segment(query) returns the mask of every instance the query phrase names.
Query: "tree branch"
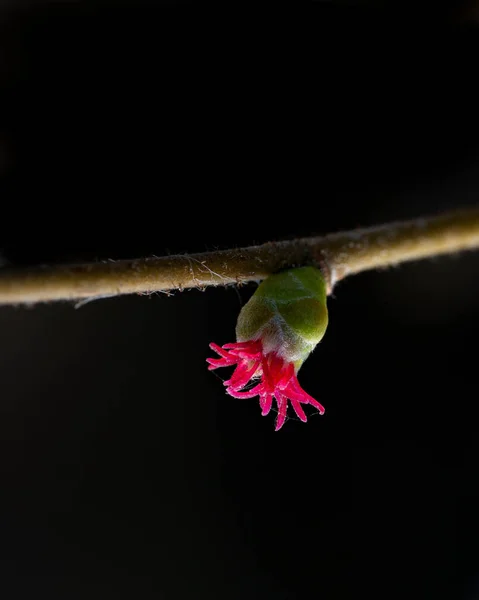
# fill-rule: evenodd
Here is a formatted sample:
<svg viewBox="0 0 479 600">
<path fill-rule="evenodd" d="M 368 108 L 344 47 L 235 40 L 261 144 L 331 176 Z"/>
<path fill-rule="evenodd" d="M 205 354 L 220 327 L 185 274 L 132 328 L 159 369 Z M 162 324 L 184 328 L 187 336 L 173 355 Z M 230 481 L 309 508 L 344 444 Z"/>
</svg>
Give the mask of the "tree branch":
<svg viewBox="0 0 479 600">
<path fill-rule="evenodd" d="M 188 255 L 180 255 L 77 265 L 47 266 L 24 270 L 4 268 L 0 270 L 0 304 L 34 303 L 56 300 L 75 300 L 135 293 L 147 294 L 154 292 L 227 285 L 260 280 L 284 268 L 306 265 L 315 265 L 321 269 L 328 281 L 330 292 L 338 281 L 351 274 L 380 267 L 385 267 L 403 262 L 479 247 L 479 207 L 436 216 L 331 234 L 323 236 L 268 243 L 258 246 Z"/>
</svg>

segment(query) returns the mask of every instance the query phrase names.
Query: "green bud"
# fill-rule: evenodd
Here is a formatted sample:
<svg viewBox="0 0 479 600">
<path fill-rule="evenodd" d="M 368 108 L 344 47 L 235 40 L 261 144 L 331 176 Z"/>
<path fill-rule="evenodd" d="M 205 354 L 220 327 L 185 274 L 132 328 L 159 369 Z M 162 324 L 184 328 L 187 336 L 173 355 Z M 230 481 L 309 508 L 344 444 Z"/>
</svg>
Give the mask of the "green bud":
<svg viewBox="0 0 479 600">
<path fill-rule="evenodd" d="M 328 322 L 327 299 L 327 287 L 326 282 L 320 271 L 313 267 L 301 267 L 287 270 L 270 276 L 262 282 L 247 304 L 243 307 L 239 315 L 236 328 L 237 341 L 261 340 L 265 354 L 275 352 L 287 362 L 293 362 L 297 370 L 322 338 L 326 330 Z"/>
</svg>

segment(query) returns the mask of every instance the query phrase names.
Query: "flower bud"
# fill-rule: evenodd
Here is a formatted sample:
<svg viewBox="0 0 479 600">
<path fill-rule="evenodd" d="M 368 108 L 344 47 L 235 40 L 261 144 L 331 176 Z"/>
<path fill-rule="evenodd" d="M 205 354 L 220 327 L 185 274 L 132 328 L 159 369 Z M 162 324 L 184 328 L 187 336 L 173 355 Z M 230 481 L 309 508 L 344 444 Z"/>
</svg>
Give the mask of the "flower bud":
<svg viewBox="0 0 479 600">
<path fill-rule="evenodd" d="M 207 359 L 210 370 L 230 366 L 237 366 L 230 379 L 224 382 L 228 393 L 235 398 L 249 398 L 259 396 L 263 416 L 269 414 L 274 398 L 278 407 L 278 416 L 276 420 L 276 430 L 280 429 L 286 420 L 288 399 L 299 418 L 306 422 L 306 416 L 301 404 L 311 404 L 323 415 L 324 407 L 301 388 L 297 379 L 297 372 L 304 361 L 324 335 L 328 322 L 326 282 L 318 269 L 311 267 L 301 267 L 274 274 L 262 282 L 246 305 L 241 309 L 236 328 L 237 342 L 219 346 L 213 343 L 209 345 L 221 358 Z"/>
<path fill-rule="evenodd" d="M 293 362 L 298 369 L 325 334 L 328 322 L 326 283 L 320 271 L 312 267 L 303 267 L 285 271 L 272 275 L 262 282 L 247 304 L 243 307 L 239 315 L 236 328 L 237 342 L 261 339 L 265 353 L 275 352 L 287 362 Z"/>
</svg>

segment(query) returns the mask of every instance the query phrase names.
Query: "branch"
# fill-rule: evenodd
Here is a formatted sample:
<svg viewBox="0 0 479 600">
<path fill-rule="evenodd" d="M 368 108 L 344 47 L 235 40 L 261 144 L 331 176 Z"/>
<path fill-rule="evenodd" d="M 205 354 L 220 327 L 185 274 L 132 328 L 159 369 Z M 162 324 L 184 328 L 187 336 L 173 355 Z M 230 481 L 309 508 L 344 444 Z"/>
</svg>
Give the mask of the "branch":
<svg viewBox="0 0 479 600">
<path fill-rule="evenodd" d="M 56 300 L 77 300 L 135 293 L 146 294 L 154 292 L 228 285 L 260 280 L 281 269 L 311 264 L 320 268 L 328 281 L 330 292 L 338 281 L 350 274 L 418 259 L 479 247 L 479 207 L 430 217 L 314 237 L 268 243 L 258 246 L 188 255 L 180 255 L 77 265 L 45 266 L 27 270 L 4 268 L 0 270 L 0 304 L 32 303 Z"/>
</svg>

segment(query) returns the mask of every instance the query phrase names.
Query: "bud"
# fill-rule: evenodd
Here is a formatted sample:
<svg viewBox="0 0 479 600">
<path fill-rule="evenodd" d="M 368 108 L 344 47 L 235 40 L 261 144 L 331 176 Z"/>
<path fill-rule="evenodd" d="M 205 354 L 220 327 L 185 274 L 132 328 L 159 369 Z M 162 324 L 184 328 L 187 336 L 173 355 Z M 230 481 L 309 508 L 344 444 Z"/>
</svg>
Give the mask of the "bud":
<svg viewBox="0 0 479 600">
<path fill-rule="evenodd" d="M 219 346 L 213 343 L 209 345 L 221 358 L 208 360 L 210 370 L 226 366 L 237 366 L 232 377 L 224 382 L 228 393 L 235 398 L 250 398 L 259 395 L 262 415 L 270 413 L 274 397 L 278 407 L 276 430 L 281 428 L 286 419 L 288 399 L 300 420 L 307 421 L 301 404 L 312 404 L 322 415 L 325 411 L 322 405 L 302 390 L 297 379 L 297 371 L 324 335 L 328 322 L 326 283 L 320 271 L 313 267 L 302 267 L 285 271 L 271 276 L 262 282 L 247 304 L 243 307 L 238 318 L 236 329 L 237 342 Z M 250 382 L 256 384 L 248 389 Z"/>
</svg>

